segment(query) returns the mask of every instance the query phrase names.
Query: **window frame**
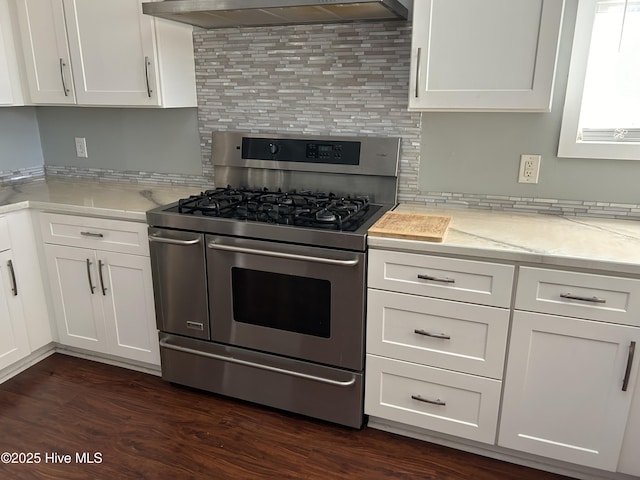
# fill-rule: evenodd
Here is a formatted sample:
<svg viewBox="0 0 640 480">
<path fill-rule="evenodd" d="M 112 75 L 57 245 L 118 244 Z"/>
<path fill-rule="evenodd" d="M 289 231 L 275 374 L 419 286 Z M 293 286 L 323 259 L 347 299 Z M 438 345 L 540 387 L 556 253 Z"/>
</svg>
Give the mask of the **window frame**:
<svg viewBox="0 0 640 480">
<path fill-rule="evenodd" d="M 580 115 L 587 64 L 593 26 L 598 0 L 579 0 L 578 6 L 565 101 L 562 119 L 558 151 L 558 158 L 587 158 L 640 161 L 640 142 L 598 142 L 594 141 L 582 142 L 577 140 Z"/>
</svg>

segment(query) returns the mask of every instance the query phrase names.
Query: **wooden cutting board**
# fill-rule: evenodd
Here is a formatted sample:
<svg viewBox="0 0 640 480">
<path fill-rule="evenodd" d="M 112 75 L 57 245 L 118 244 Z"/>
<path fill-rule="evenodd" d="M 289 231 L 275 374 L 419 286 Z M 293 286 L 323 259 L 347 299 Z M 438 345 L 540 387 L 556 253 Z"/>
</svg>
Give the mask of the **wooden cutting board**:
<svg viewBox="0 0 640 480">
<path fill-rule="evenodd" d="M 452 216 L 422 214 L 418 213 L 400 212 L 386 212 L 368 231 L 369 235 L 373 236 L 417 240 L 435 242 L 443 242 L 445 236 L 452 219 Z"/>
</svg>

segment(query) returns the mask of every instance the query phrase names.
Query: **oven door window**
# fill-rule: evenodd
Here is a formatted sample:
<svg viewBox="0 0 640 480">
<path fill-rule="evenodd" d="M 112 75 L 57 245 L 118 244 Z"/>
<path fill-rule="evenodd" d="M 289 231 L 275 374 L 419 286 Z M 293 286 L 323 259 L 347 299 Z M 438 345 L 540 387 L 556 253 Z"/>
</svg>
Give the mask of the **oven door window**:
<svg viewBox="0 0 640 480">
<path fill-rule="evenodd" d="M 320 337 L 329 338 L 331 334 L 330 318 L 331 302 L 331 283 L 326 280 L 233 267 L 232 276 L 233 314 L 235 321 L 250 324 Z"/>
</svg>

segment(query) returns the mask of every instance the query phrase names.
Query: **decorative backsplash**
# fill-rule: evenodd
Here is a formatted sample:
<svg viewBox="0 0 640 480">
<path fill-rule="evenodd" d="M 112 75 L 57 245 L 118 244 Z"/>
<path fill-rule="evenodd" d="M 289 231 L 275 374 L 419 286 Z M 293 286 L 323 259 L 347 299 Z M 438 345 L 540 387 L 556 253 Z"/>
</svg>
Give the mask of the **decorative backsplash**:
<svg viewBox="0 0 640 480">
<path fill-rule="evenodd" d="M 192 186 L 200 188 L 211 188 L 212 180 L 201 176 L 161 173 L 134 171 L 123 171 L 110 169 L 96 168 L 86 168 L 67 166 L 54 166 L 46 165 L 45 170 L 47 176 L 57 176 L 97 181 L 115 181 L 135 183 L 162 184 Z"/>
<path fill-rule="evenodd" d="M 550 199 L 496 195 L 456 193 L 438 192 L 419 193 L 406 202 L 426 205 L 494 210 L 518 212 L 572 216 L 586 216 L 635 220 L 640 220 L 640 205 L 605 202 Z"/>
<path fill-rule="evenodd" d="M 257 133 L 280 132 L 329 135 L 360 135 L 401 137 L 401 161 L 399 179 L 399 199 L 404 200 L 404 195 L 416 192 L 419 166 L 421 123 L 421 114 L 407 111 L 411 40 L 411 26 L 408 22 L 384 22 L 318 25 L 310 25 L 200 30 L 194 32 L 198 110 L 204 173 L 207 177 L 214 175 L 209 159 L 211 148 L 211 132 L 215 130 L 237 130 Z"/>
<path fill-rule="evenodd" d="M 43 166 L 38 166 L 34 167 L 30 167 L 13 170 L 6 170 L 4 171 L 0 170 L 0 185 L 12 184 L 40 179 L 44 179 L 45 173 Z"/>
</svg>

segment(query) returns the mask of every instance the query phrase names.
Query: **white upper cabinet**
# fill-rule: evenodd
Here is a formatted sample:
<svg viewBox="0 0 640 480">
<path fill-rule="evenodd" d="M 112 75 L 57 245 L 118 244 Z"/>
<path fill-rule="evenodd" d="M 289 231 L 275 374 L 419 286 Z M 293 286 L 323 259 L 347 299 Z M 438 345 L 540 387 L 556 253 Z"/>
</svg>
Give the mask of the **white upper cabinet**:
<svg viewBox="0 0 640 480">
<path fill-rule="evenodd" d="M 14 34 L 17 35 L 12 25 L 13 15 L 8 0 L 0 0 L 0 106 L 17 106 L 29 104 L 26 86 L 16 53 L 16 44 Z"/>
<path fill-rule="evenodd" d="M 565 0 L 421 0 L 414 3 L 409 104 L 409 110 L 438 111 L 550 111 L 556 63 Z"/>
<path fill-rule="evenodd" d="M 98 106 L 120 106 L 183 107 L 196 106 L 194 58 L 191 27 L 156 19 L 142 14 L 140 0 L 18 0 L 18 17 L 31 96 L 34 104 L 72 104 Z"/>
</svg>

